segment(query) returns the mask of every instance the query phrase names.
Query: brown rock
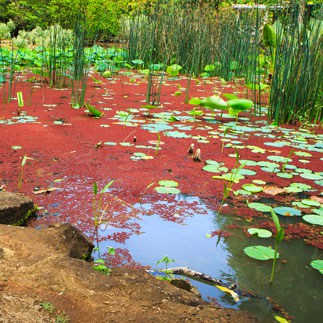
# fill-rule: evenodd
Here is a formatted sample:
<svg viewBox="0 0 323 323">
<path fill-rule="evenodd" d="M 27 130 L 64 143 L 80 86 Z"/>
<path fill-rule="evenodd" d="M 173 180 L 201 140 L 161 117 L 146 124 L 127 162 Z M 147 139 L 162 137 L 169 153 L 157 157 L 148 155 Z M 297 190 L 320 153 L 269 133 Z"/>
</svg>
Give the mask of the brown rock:
<svg viewBox="0 0 323 323">
<path fill-rule="evenodd" d="M 35 207 L 32 201 L 24 195 L 15 193 L 7 192 L 0 192 L 0 224 L 8 224 L 23 225 L 35 212 Z"/>
</svg>

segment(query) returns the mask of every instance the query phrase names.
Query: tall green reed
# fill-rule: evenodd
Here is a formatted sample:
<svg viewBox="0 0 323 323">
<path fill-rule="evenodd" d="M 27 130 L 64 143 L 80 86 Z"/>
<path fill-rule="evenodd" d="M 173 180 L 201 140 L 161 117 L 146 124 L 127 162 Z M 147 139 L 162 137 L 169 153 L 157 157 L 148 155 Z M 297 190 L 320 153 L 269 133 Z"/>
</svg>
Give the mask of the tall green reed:
<svg viewBox="0 0 323 323">
<path fill-rule="evenodd" d="M 322 78 L 323 62 L 322 58 L 323 48 L 322 42 L 323 28 L 323 8 L 319 7 L 312 17 L 307 14 L 299 5 L 297 2 L 293 1 L 285 10 L 273 26 L 276 36 L 275 64 L 270 95 L 270 101 L 269 116 L 277 123 L 293 123 L 305 118 L 309 121 L 316 122 L 322 120 L 323 79 Z"/>
</svg>

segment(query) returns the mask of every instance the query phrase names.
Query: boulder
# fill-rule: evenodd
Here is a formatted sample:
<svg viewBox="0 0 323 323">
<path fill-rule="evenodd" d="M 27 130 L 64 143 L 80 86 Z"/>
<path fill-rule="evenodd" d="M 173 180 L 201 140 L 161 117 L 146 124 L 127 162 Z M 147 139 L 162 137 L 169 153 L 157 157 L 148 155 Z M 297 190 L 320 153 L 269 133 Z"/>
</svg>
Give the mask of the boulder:
<svg viewBox="0 0 323 323">
<path fill-rule="evenodd" d="M 34 215 L 35 211 L 35 207 L 33 202 L 27 197 L 21 194 L 8 192 L 0 192 L 0 224 L 23 225 L 30 217 Z"/>
</svg>

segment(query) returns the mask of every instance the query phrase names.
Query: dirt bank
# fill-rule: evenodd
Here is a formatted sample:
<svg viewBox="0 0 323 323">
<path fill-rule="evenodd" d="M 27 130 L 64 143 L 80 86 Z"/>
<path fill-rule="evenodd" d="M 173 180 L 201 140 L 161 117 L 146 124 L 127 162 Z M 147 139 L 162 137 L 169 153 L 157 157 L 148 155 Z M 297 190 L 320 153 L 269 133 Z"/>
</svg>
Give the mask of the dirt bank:
<svg viewBox="0 0 323 323">
<path fill-rule="evenodd" d="M 142 270 L 135 269 L 115 268 L 109 277 L 92 269 L 92 263 L 68 256 L 73 254 L 80 256 L 80 252 L 75 252 L 77 241 L 81 241 L 81 249 L 86 250 L 86 243 L 78 237 L 78 233 L 68 234 L 72 230 L 65 225 L 39 230 L 4 225 L 0 225 L 0 322 L 12 323 L 27 322 L 134 322 L 179 322 L 183 321 L 202 322 L 256 322 L 251 314 L 228 309 L 217 308 L 210 305 L 191 293 L 177 288 L 167 282 L 156 279 Z"/>
</svg>

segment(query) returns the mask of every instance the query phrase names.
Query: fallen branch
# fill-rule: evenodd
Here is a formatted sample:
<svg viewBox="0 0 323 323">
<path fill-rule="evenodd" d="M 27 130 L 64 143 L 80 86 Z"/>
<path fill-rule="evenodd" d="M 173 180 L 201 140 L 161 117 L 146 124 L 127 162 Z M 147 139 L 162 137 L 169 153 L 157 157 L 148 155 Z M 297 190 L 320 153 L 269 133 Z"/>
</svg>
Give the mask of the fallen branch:
<svg viewBox="0 0 323 323">
<path fill-rule="evenodd" d="M 235 301 L 239 301 L 237 296 L 239 295 L 252 298 L 255 298 L 267 301 L 271 306 L 274 311 L 279 313 L 288 319 L 292 319 L 283 307 L 282 307 L 276 302 L 269 297 L 265 297 L 255 294 L 250 291 L 246 291 L 238 290 L 236 284 L 229 285 L 222 281 L 211 276 L 193 270 L 188 267 L 175 267 L 167 269 L 167 274 L 179 275 L 184 276 L 209 284 L 213 285 L 223 291 L 228 293 L 232 296 Z M 162 273 L 166 270 L 161 270 Z"/>
<path fill-rule="evenodd" d="M 200 280 L 207 283 L 212 284 L 220 285 L 221 286 L 228 287 L 224 282 L 218 279 L 212 277 L 203 273 L 202 273 L 192 270 L 188 267 L 173 267 L 175 268 L 171 268 L 167 269 L 167 272 L 173 274 L 186 276 L 195 279 Z"/>
</svg>

